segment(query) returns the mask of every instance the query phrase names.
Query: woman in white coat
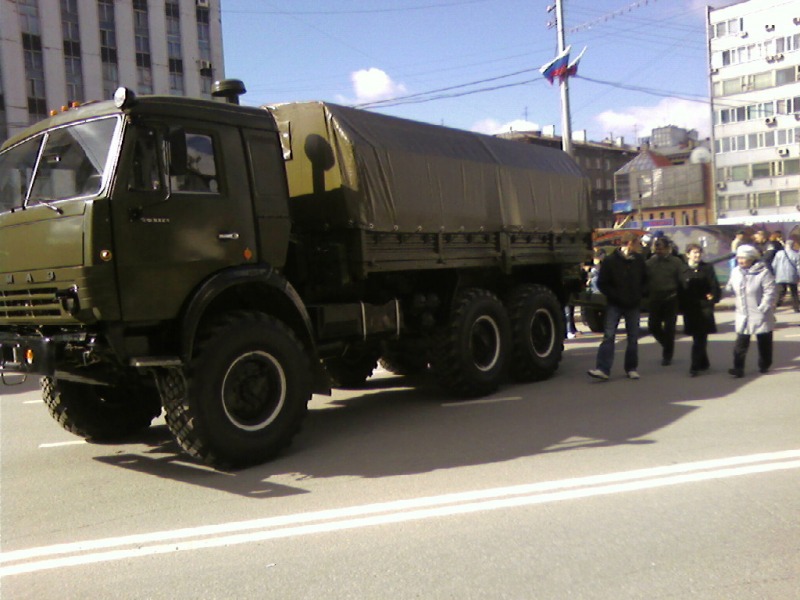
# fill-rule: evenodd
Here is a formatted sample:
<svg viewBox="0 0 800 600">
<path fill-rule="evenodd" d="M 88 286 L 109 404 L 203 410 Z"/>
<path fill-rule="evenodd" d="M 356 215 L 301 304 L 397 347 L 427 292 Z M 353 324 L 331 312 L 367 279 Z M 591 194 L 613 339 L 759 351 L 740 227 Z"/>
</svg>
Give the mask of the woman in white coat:
<svg viewBox="0 0 800 600">
<path fill-rule="evenodd" d="M 760 252 L 752 245 L 740 245 L 736 251 L 737 266 L 732 270 L 726 288 L 735 294 L 735 331 L 737 335 L 733 353 L 733 368 L 728 371 L 734 377 L 743 377 L 746 356 L 752 335 L 756 336 L 759 359 L 759 372 L 766 373 L 772 364 L 773 331 L 775 322 L 774 314 L 775 310 L 776 292 L 775 279 L 767 265 L 760 261 Z"/>
</svg>

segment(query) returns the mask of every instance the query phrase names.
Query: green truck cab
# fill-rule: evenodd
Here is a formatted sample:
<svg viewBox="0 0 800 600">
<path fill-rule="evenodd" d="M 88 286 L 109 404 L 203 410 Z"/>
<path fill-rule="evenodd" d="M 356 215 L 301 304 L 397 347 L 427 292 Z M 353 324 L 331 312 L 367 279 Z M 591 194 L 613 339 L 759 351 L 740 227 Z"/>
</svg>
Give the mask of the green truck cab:
<svg viewBox="0 0 800 600">
<path fill-rule="evenodd" d="M 458 395 L 490 394 L 509 377 L 530 381 L 552 376 L 561 360 L 564 325 L 561 307 L 577 281 L 589 242 L 587 182 L 570 159 L 560 152 L 322 103 L 258 107 L 177 97 L 140 97 L 121 87 L 114 100 L 89 104 L 57 114 L 5 142 L 0 150 L 0 375 L 7 384 L 22 376 L 41 376 L 44 400 L 52 416 L 67 430 L 89 439 L 116 439 L 147 427 L 163 410 L 168 427 L 186 453 L 213 466 L 241 466 L 265 461 L 287 446 L 299 428 L 312 393 L 329 393 L 332 385 L 361 385 L 379 363 L 400 374 L 430 369 L 443 387 Z M 242 84 L 221 82 L 219 94 L 234 97 Z"/>
</svg>

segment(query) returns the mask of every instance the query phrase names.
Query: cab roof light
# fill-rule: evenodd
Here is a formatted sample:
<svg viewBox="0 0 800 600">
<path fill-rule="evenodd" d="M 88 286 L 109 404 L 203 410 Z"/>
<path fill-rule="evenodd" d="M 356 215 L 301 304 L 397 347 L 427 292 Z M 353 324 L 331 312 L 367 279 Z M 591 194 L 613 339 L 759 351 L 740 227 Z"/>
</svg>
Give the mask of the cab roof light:
<svg viewBox="0 0 800 600">
<path fill-rule="evenodd" d="M 114 103 L 117 108 L 122 109 L 132 106 L 136 103 L 136 97 L 134 92 L 128 88 L 122 86 L 117 89 L 114 94 Z"/>
</svg>

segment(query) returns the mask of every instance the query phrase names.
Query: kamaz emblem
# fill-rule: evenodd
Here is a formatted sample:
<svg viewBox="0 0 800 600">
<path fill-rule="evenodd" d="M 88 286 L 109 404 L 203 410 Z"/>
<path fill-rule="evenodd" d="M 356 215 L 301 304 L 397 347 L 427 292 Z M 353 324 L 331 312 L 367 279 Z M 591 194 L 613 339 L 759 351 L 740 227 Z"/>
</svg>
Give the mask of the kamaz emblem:
<svg viewBox="0 0 800 600">
<path fill-rule="evenodd" d="M 143 217 L 139 220 L 143 223 L 158 224 L 166 224 L 170 223 L 170 218 L 162 217 L 164 218 Z"/>
</svg>

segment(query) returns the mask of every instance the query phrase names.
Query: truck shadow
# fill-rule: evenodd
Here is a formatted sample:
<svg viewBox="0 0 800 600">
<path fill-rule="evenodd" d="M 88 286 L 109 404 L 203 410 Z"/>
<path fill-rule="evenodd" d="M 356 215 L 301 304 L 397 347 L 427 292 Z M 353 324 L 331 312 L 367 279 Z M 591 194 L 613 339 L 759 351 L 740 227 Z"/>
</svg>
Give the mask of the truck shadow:
<svg viewBox="0 0 800 600">
<path fill-rule="evenodd" d="M 302 432 L 295 439 L 293 445 L 274 461 L 238 471 L 220 472 L 197 464 L 181 453 L 164 426 L 152 428 L 133 442 L 145 446 L 142 451 L 94 457 L 98 462 L 245 496 L 271 498 L 308 492 L 300 486 L 285 485 L 270 479 L 291 477 L 292 481 L 347 476 L 374 478 L 424 473 L 437 470 L 496 463 L 547 453 L 570 452 L 619 445 L 656 443 L 651 434 L 702 408 L 697 402 L 721 401 L 758 377 L 777 376 L 756 374 L 756 345 L 751 346 L 746 377 L 738 380 L 727 375 L 732 353 L 731 341 L 711 341 L 708 346 L 713 370 L 697 378 L 688 378 L 689 337 L 679 336 L 675 363 L 667 369 L 658 365 L 658 346 L 651 341 L 640 345 L 642 380 L 635 382 L 625 379 L 618 363 L 610 382 L 590 382 L 584 372 L 593 365 L 599 335 L 567 348 L 561 369 L 554 378 L 533 384 L 507 385 L 491 396 L 471 401 L 444 396 L 429 379 L 412 379 L 384 374 L 370 379 L 361 391 L 344 393 L 337 390 L 331 399 L 314 398 Z M 775 372 L 800 371 L 800 343 L 775 341 Z M 621 346 L 617 349 L 617 362 L 621 362 Z"/>
</svg>

